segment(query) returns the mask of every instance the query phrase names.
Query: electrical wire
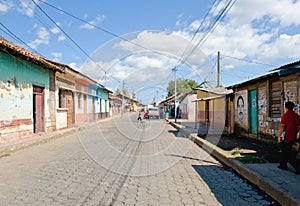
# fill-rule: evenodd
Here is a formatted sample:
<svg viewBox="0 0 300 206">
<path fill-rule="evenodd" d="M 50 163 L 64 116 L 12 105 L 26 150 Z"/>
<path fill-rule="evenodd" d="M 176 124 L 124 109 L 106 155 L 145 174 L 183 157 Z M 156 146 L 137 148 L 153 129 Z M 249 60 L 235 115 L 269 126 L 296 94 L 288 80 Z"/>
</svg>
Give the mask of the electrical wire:
<svg viewBox="0 0 300 206">
<path fill-rule="evenodd" d="M 183 58 L 189 47 L 192 43 L 198 32 L 199 32 L 201 27 L 203 26 L 206 19 L 211 12 L 212 8 L 216 8 L 214 6 L 217 1 L 218 0 L 215 0 L 209 10 L 206 14 L 205 16 L 196 30 L 193 35 L 190 41 L 190 44 L 188 44 L 181 56 L 181 58 L 180 58 L 175 66 L 176 69 L 183 60 Z"/>
<path fill-rule="evenodd" d="M 34 4 L 48 19 L 63 33 L 77 48 L 92 62 L 96 65 L 96 67 L 100 68 L 102 71 L 106 72 L 104 68 L 100 67 L 81 47 L 60 27 L 44 10 L 34 1 L 36 0 L 31 0 Z M 110 78 L 112 78 L 118 82 L 119 82 L 121 81 L 113 77 Z"/>
<path fill-rule="evenodd" d="M 214 21 L 208 28 L 208 30 L 201 39 L 194 47 L 190 52 L 176 68 L 182 66 L 187 60 L 194 52 L 199 46 L 203 45 L 203 44 L 207 39 L 209 36 L 216 28 L 220 22 L 225 16 L 235 3 L 238 0 L 229 0 L 226 5 L 218 15 L 216 19 Z"/>
<path fill-rule="evenodd" d="M 94 27 L 95 28 L 111 35 L 115 37 L 123 40 L 141 48 L 145 50 L 153 52 L 166 57 L 170 58 L 170 56 L 160 52 L 149 49 L 141 45 L 131 41 L 112 32 L 98 26 L 89 22 L 74 15 L 62 9 L 48 3 L 42 0 L 37 0 L 40 2 L 41 2 L 46 5 L 69 16 L 77 20 Z M 207 13 L 205 18 L 195 32 L 192 38 L 193 41 L 194 39 L 201 28 L 201 25 L 203 25 L 205 21 L 205 20 L 213 8 L 215 8 L 213 5 Z M 180 62 L 185 62 L 186 60 L 191 54 L 191 51 L 190 53 L 188 56 L 188 57 L 183 60 L 182 60 L 185 53 L 186 53 L 188 46 L 183 53 L 183 54 L 181 58 L 174 58 L 178 60 L 178 63 L 176 64 L 180 64 Z M 217 1 L 218 0 L 215 0 L 213 4 L 214 5 Z M 195 49 L 193 49 L 192 51 L 193 53 Z M 67 37 L 69 36 L 67 35 L 66 35 Z M 109 69 L 111 69 L 110 67 Z M 107 73 L 107 70 L 106 71 Z"/>
<path fill-rule="evenodd" d="M 71 17 L 86 24 L 95 28 L 99 30 L 115 37 L 122 40 L 127 42 L 133 45 L 143 49 L 147 51 L 150 51 L 157 54 L 170 58 L 170 57 L 163 53 L 155 50 L 152 50 L 140 44 L 138 44 L 112 32 L 100 27 L 74 15 L 69 12 L 66 11 L 53 5 L 46 2 L 42 0 L 36 0 L 40 2 L 41 2 L 50 7 Z"/>
<path fill-rule="evenodd" d="M 25 45 L 27 47 L 33 52 L 34 52 L 40 56 L 44 58 L 45 58 L 44 56 L 31 47 L 31 46 L 26 43 L 20 38 L 16 35 L 7 27 L 2 23 L 0 21 L 0 25 L 6 30 L 4 30 L 0 28 L 2 31 L 14 39 L 20 43 Z"/>
<path fill-rule="evenodd" d="M 32 1 L 35 5 L 49 20 L 64 34 L 78 49 L 84 54 L 92 61 L 93 61 L 90 57 L 79 45 L 58 25 L 46 12 L 33 0 Z M 106 71 L 103 68 L 99 67 L 101 70 Z"/>
<path fill-rule="evenodd" d="M 274 65 L 263 63 L 256 61 L 255 61 L 244 59 L 239 58 L 227 55 L 221 54 L 221 56 L 222 56 L 238 60 L 246 62 L 255 64 L 262 65 L 270 67 L 277 67 Z"/>
</svg>

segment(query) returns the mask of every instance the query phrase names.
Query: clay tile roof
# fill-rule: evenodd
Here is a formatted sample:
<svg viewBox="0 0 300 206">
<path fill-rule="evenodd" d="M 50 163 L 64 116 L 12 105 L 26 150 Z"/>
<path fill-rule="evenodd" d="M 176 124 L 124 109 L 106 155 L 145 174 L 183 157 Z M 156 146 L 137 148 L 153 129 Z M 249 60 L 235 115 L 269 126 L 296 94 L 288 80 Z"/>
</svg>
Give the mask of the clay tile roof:
<svg viewBox="0 0 300 206">
<path fill-rule="evenodd" d="M 47 59 L 37 55 L 23 48 L 12 43 L 0 36 L 0 50 L 10 55 L 12 55 L 18 58 L 20 58 L 26 61 L 31 62 L 37 65 L 56 71 L 64 72 L 64 69 L 50 62 L 52 61 L 48 60 Z"/>
</svg>

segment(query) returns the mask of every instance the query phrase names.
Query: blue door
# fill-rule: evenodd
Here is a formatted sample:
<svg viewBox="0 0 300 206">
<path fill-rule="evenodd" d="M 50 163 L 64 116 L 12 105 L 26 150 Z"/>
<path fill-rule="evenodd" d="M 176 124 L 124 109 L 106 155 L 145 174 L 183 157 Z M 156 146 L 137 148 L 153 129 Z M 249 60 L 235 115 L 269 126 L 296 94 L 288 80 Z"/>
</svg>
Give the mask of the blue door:
<svg viewBox="0 0 300 206">
<path fill-rule="evenodd" d="M 249 124 L 250 128 L 249 128 L 251 133 L 253 134 L 257 134 L 257 113 L 256 96 L 256 90 L 250 90 L 249 93 Z"/>
</svg>

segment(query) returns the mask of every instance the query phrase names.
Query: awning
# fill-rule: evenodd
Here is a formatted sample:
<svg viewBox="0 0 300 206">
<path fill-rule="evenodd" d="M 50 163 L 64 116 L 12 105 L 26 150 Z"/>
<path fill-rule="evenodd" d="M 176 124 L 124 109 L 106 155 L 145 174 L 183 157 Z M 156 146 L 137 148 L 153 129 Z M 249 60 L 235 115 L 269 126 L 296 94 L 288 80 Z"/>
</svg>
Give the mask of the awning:
<svg viewBox="0 0 300 206">
<path fill-rule="evenodd" d="M 218 99 L 221 99 L 226 97 L 226 95 L 221 95 L 217 96 L 213 96 L 211 97 L 199 98 L 197 99 L 192 101 L 192 102 L 207 101 Z"/>
</svg>

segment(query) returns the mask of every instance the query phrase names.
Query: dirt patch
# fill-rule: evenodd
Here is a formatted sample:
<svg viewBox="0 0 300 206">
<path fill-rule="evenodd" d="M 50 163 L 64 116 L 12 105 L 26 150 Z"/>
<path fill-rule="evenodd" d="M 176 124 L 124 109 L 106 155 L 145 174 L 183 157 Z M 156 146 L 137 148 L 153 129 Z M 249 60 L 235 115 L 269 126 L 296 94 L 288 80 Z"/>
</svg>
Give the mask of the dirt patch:
<svg viewBox="0 0 300 206">
<path fill-rule="evenodd" d="M 263 159 L 270 163 L 276 163 L 279 161 L 280 157 L 280 149 L 278 144 L 267 143 L 256 139 L 243 137 L 227 136 L 221 136 L 217 143 L 213 141 L 215 140 L 211 140 L 208 138 L 206 139 L 226 151 L 232 151 L 237 148 L 240 150 L 242 155 L 246 155 L 255 156 Z"/>
</svg>

